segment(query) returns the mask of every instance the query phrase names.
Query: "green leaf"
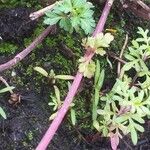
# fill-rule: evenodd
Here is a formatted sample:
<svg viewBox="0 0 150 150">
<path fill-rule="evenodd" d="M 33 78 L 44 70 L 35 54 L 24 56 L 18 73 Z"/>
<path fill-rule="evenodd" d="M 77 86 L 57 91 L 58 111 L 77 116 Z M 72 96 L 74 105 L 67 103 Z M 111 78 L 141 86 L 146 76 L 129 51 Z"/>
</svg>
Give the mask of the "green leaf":
<svg viewBox="0 0 150 150">
<path fill-rule="evenodd" d="M 106 52 L 103 48 L 97 48 L 96 53 L 97 54 L 102 55 L 100 56 L 104 56 L 106 53 Z"/>
<path fill-rule="evenodd" d="M 66 14 L 72 11 L 73 8 L 71 0 L 63 0 L 62 3 L 62 5 L 61 3 L 59 9 L 61 9 L 63 13 L 64 12 Z"/>
<path fill-rule="evenodd" d="M 94 85 L 96 86 L 97 83 L 99 78 L 100 70 L 100 63 L 98 59 L 96 62 L 96 68 L 94 80 Z"/>
<path fill-rule="evenodd" d="M 60 28 L 64 28 L 63 29 L 70 32 L 71 34 L 73 31 L 70 20 L 67 18 L 62 18 L 59 23 Z"/>
<path fill-rule="evenodd" d="M 98 82 L 96 86 L 97 86 L 99 90 L 101 89 L 104 81 L 105 73 L 104 69 L 103 69 L 100 74 Z"/>
<path fill-rule="evenodd" d="M 138 136 L 136 131 L 134 127 L 132 125 L 130 128 L 131 138 L 134 145 L 136 145 L 137 144 Z"/>
<path fill-rule="evenodd" d="M 54 86 L 55 93 L 58 105 L 62 104 L 61 103 L 60 96 L 60 92 L 57 86 Z"/>
<path fill-rule="evenodd" d="M 86 19 L 82 19 L 80 20 L 81 22 L 81 27 L 85 32 L 85 34 L 88 34 L 92 32 L 92 30 L 91 25 L 90 27 Z"/>
<path fill-rule="evenodd" d="M 128 54 L 126 54 L 124 55 L 127 60 L 131 61 L 135 60 L 135 59 L 132 55 Z"/>
<path fill-rule="evenodd" d="M 143 51 L 141 50 L 145 50 L 149 47 L 148 46 L 147 44 L 143 44 L 139 47 L 139 50 Z"/>
<path fill-rule="evenodd" d="M 116 121 L 118 123 L 122 123 L 128 120 L 128 116 L 124 115 L 122 115 L 118 117 L 117 116 Z"/>
<path fill-rule="evenodd" d="M 137 60 L 135 61 L 129 62 L 124 65 L 121 70 L 120 77 L 123 77 L 125 71 L 128 71 L 132 68 L 134 68 L 134 64 L 135 64 Z"/>
<path fill-rule="evenodd" d="M 81 0 L 83 1 L 79 0 L 72 0 L 73 5 L 74 7 L 78 7 L 83 6 L 86 1 L 87 0 Z"/>
<path fill-rule="evenodd" d="M 135 48 L 139 48 L 139 43 L 135 40 L 133 40 L 132 43 Z"/>
<path fill-rule="evenodd" d="M 35 67 L 34 70 L 38 72 L 43 75 L 43 76 L 48 77 L 48 75 L 47 71 L 40 67 Z"/>
<path fill-rule="evenodd" d="M 113 69 L 113 66 L 111 62 L 108 57 L 107 55 L 106 59 L 111 69 Z"/>
<path fill-rule="evenodd" d="M 96 70 L 94 83 L 95 85 L 95 91 L 93 103 L 92 114 L 92 119 L 95 120 L 96 120 L 97 116 L 97 107 L 99 100 L 99 93 L 101 88 L 103 84 L 104 78 L 104 71 L 103 69 L 100 73 L 100 64 L 98 60 L 97 61 Z"/>
<path fill-rule="evenodd" d="M 89 16 L 93 15 L 94 11 L 92 10 L 87 9 L 82 13 L 82 17 L 85 18 L 89 18 Z M 94 25 L 95 27 L 95 22 Z"/>
<path fill-rule="evenodd" d="M 76 28 L 77 27 L 78 27 L 80 23 L 80 19 L 77 17 L 72 17 L 71 19 L 71 23 L 72 27 Z"/>
<path fill-rule="evenodd" d="M 52 102 L 49 102 L 48 105 L 50 106 L 54 106 L 56 104 Z"/>
<path fill-rule="evenodd" d="M 107 128 L 108 127 L 104 127 L 102 130 L 102 132 L 105 138 L 106 137 L 108 136 L 108 132 L 109 132 Z"/>
<path fill-rule="evenodd" d="M 74 126 L 76 123 L 76 117 L 75 110 L 71 108 L 70 112 L 71 110 L 71 121 Z"/>
<path fill-rule="evenodd" d="M 15 87 L 11 86 L 4 88 L 0 90 L 0 93 L 3 93 L 12 91 Z"/>
<path fill-rule="evenodd" d="M 46 13 L 47 16 L 49 16 L 44 19 L 44 24 L 51 25 L 53 25 L 57 23 L 62 17 L 52 12 L 51 13 L 47 12 L 49 13 Z"/>
<path fill-rule="evenodd" d="M 5 120 L 7 118 L 5 113 L 3 109 L 0 107 L 0 114 Z"/>
<path fill-rule="evenodd" d="M 145 106 L 141 106 L 141 108 L 145 115 L 150 115 L 150 109 Z"/>
<path fill-rule="evenodd" d="M 86 62 L 81 62 L 79 65 L 79 72 L 83 73 L 83 76 L 88 78 L 92 78 L 90 77 L 94 76 L 95 70 L 95 65 L 94 61 L 91 60 L 89 63 L 85 61 Z"/>
<path fill-rule="evenodd" d="M 92 119 L 93 121 L 96 120 L 97 116 L 97 107 L 95 103 L 96 102 L 93 102 L 92 115 Z"/>
<path fill-rule="evenodd" d="M 100 126 L 98 121 L 96 120 L 93 121 L 93 125 L 99 132 L 100 130 Z"/>
<path fill-rule="evenodd" d="M 134 123 L 134 126 L 138 131 L 143 132 L 144 132 L 144 128 L 140 125 L 136 123 Z"/>
<path fill-rule="evenodd" d="M 142 59 L 140 59 L 141 69 L 142 67 L 143 71 L 148 72 L 149 70 L 145 63 Z"/>
<path fill-rule="evenodd" d="M 52 114 L 49 118 L 50 121 L 54 119 L 55 119 L 56 115 L 57 117 L 57 112 L 56 112 Z"/>
<path fill-rule="evenodd" d="M 86 69 L 84 73 L 84 77 L 91 78 L 93 75 L 94 77 L 95 69 L 95 62 L 94 61 L 90 61 L 90 63 L 88 64 Z"/>
<path fill-rule="evenodd" d="M 53 78 L 57 79 L 68 80 L 74 80 L 74 76 L 68 75 L 57 75 Z"/>
<path fill-rule="evenodd" d="M 104 40 L 108 45 L 114 40 L 114 36 L 110 33 L 106 33 L 104 36 Z"/>
<path fill-rule="evenodd" d="M 127 71 L 134 67 L 133 64 L 134 66 L 135 62 L 130 62 L 126 63 L 123 67 L 122 70 Z"/>
</svg>

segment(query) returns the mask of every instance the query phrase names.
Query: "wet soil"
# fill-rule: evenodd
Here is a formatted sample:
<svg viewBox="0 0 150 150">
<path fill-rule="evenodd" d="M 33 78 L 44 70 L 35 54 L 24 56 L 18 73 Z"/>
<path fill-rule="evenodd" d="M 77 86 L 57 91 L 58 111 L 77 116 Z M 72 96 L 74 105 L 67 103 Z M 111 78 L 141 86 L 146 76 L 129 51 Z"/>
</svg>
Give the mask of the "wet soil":
<svg viewBox="0 0 150 150">
<path fill-rule="evenodd" d="M 40 84 L 40 91 L 37 92 L 33 79 L 34 73 L 33 75 L 25 79 L 26 80 L 23 87 L 18 86 L 17 90 L 22 96 L 21 103 L 16 106 L 10 105 L 8 102 L 10 95 L 8 94 L 4 95 L 0 97 L 0 106 L 2 106 L 7 114 L 7 120 L 0 120 L 0 150 L 34 150 L 40 140 L 48 127 L 49 123 L 48 119 L 51 113 L 50 109 L 47 104 L 48 104 L 49 93 L 46 92 L 46 89 L 50 88 L 44 84 Z M 111 150 L 110 144 L 109 140 L 100 136 L 96 131 L 92 132 L 89 130 L 83 130 L 78 127 L 72 127 L 70 130 L 67 125 L 67 119 L 65 119 L 63 123 L 59 129 L 52 142 L 48 149 L 51 150 L 107 150 Z M 0 10 L 0 35 L 4 41 L 12 41 L 18 43 L 22 43 L 22 39 L 31 35 L 33 31 L 36 26 L 36 22 L 30 22 L 28 16 L 31 10 L 24 8 L 19 8 L 15 9 L 5 10 Z M 150 124 L 148 120 L 145 125 L 146 132 L 140 135 L 140 139 L 137 146 L 133 146 L 129 137 L 125 137 L 120 143 L 120 150 L 150 150 Z M 126 28 L 129 32 L 133 30 L 137 24 L 142 23 L 139 19 L 124 11 L 123 14 L 117 14 L 118 17 L 125 17 L 128 24 L 126 24 Z M 24 76 L 23 72 L 25 72 L 28 65 L 30 65 L 31 61 L 29 58 L 25 58 L 22 63 L 22 67 L 18 66 L 15 69 L 19 76 Z M 37 60 L 45 57 L 48 52 L 53 56 L 50 57 L 55 57 L 56 53 L 51 51 L 51 49 L 45 47 L 39 51 Z M 59 64 L 57 65 L 51 62 L 45 66 L 48 69 L 54 68 L 59 71 L 64 68 Z M 12 81 L 10 76 L 5 76 L 8 81 Z M 1 56 L 3 58 L 3 62 L 8 58 Z M 133 18 L 138 21 L 137 22 L 133 21 Z M 89 84 L 85 85 L 88 87 Z M 2 62 L 1 58 L 0 62 Z M 28 84 L 28 86 L 25 85 Z"/>
</svg>

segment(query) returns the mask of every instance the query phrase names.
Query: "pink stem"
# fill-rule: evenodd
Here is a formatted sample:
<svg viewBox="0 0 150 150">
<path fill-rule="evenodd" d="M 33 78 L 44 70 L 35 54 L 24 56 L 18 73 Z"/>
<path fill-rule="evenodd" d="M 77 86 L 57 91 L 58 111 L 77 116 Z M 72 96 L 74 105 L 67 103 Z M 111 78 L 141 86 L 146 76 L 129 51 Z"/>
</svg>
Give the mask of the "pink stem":
<svg viewBox="0 0 150 150">
<path fill-rule="evenodd" d="M 54 27 L 50 26 L 46 28 L 33 42 L 26 48 L 21 52 L 18 54 L 12 59 L 6 63 L 0 65 L 0 72 L 4 71 L 5 70 L 10 68 L 15 65 L 24 58 L 35 48 L 36 48 L 37 45 L 42 42 L 44 38 L 48 35 L 51 30 L 52 32 L 52 28 Z"/>
<path fill-rule="evenodd" d="M 46 150 L 46 149 L 48 145 L 51 141 L 58 128 L 61 123 L 71 104 L 79 86 L 83 76 L 81 73 L 77 72 L 77 74 L 73 82 L 71 87 L 70 88 L 66 98 L 65 99 L 63 104 L 61 108 L 58 112 L 57 115 L 51 124 L 49 128 L 43 137 L 36 149 L 37 150 Z M 105 7 L 103 11 L 102 15 L 94 33 L 93 34 L 94 37 L 97 33 L 102 32 L 104 26 L 108 15 L 111 7 L 113 3 L 113 0 L 108 0 L 106 3 Z M 90 53 L 87 51 L 85 55 L 88 59 L 91 59 L 93 57 L 94 53 Z"/>
</svg>

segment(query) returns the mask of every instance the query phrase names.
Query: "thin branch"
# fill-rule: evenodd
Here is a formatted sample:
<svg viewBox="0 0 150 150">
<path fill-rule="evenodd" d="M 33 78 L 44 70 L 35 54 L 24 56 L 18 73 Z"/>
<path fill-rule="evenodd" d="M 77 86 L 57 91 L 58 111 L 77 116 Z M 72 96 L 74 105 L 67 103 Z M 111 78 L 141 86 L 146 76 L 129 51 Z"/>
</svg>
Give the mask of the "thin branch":
<svg viewBox="0 0 150 150">
<path fill-rule="evenodd" d="M 46 149 L 48 145 L 51 141 L 57 130 L 62 121 L 68 110 L 72 102 L 74 97 L 77 92 L 77 90 L 83 77 L 83 74 L 79 72 L 78 71 L 72 84 L 66 97 L 62 106 L 58 112 L 57 115 L 53 121 L 40 142 L 37 147 L 36 150 L 46 150 Z M 115 0 L 108 0 L 107 2 L 106 0 L 106 4 L 104 8 L 100 19 L 97 25 L 96 29 L 93 34 L 93 36 L 94 36 L 99 33 L 102 32 L 107 18 L 110 11 L 110 9 L 114 1 Z M 94 53 L 89 53 L 88 49 L 84 57 L 91 59 L 94 55 Z"/>
<path fill-rule="evenodd" d="M 106 54 L 110 57 L 115 58 L 113 59 L 119 60 L 117 61 L 124 64 L 128 63 L 127 62 L 123 60 L 119 57 L 117 57 L 113 52 L 109 52 Z"/>
<path fill-rule="evenodd" d="M 128 37 L 129 39 L 128 34 L 126 34 L 126 37 L 122 48 L 120 53 L 119 58 L 122 59 L 123 54 L 128 42 Z M 122 63 L 118 62 L 117 73 L 119 78 L 121 68 L 121 64 Z"/>
<path fill-rule="evenodd" d="M 0 64 L 0 72 L 1 72 L 14 66 L 15 65 L 27 56 L 32 50 L 36 48 L 36 46 L 42 42 L 45 37 L 50 33 L 48 32 L 51 32 L 53 28 L 53 26 L 50 26 L 46 28 L 33 42 L 26 48 L 21 52 L 18 54 L 12 59 L 6 63 L 2 64 Z"/>
<path fill-rule="evenodd" d="M 44 15 L 46 11 L 48 11 L 52 9 L 55 5 L 56 3 L 53 4 L 48 6 L 42 9 L 37 11 L 30 14 L 29 16 L 31 20 L 34 20 Z"/>
<path fill-rule="evenodd" d="M 132 83 L 131 82 L 130 87 L 134 86 L 135 83 L 138 77 L 138 73 L 137 72 L 133 78 Z"/>
<path fill-rule="evenodd" d="M 137 1 L 137 2 L 141 7 L 150 12 L 150 7 L 143 2 L 144 1 L 138 0 Z"/>
</svg>

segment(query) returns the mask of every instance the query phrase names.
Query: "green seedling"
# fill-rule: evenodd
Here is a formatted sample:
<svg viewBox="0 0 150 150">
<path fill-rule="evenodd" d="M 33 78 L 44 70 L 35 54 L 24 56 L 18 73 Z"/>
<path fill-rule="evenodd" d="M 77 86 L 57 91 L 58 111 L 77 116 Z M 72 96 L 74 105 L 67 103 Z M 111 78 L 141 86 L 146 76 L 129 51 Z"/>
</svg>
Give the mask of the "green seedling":
<svg viewBox="0 0 150 150">
<path fill-rule="evenodd" d="M 99 102 L 100 90 L 103 84 L 105 73 L 104 75 L 104 70 L 101 71 L 100 66 L 100 64 L 98 60 L 97 59 L 96 65 L 96 69 L 94 81 L 94 89 L 95 91 L 93 100 L 93 104 L 92 117 L 93 121 L 96 120 L 97 116 L 97 110 L 98 108 L 97 107 Z"/>
<path fill-rule="evenodd" d="M 35 67 L 34 70 L 38 72 L 44 76 L 50 79 L 51 81 L 52 79 L 52 83 L 55 83 L 56 79 L 67 80 L 73 80 L 74 78 L 74 76 L 68 75 L 55 75 L 54 70 L 50 70 L 50 73 L 49 73 L 44 69 L 40 67 Z"/>
<path fill-rule="evenodd" d="M 113 41 L 114 37 L 110 33 L 102 34 L 104 33 L 100 33 L 98 34 L 94 37 L 89 37 L 82 40 L 82 44 L 84 47 L 86 49 L 93 52 L 94 53 L 95 51 L 95 53 L 100 55 L 103 56 L 106 54 L 106 50 L 105 52 L 104 48 L 108 48 L 109 47 L 111 42 Z M 79 72 L 83 73 L 84 77 L 90 78 L 94 76 L 96 65 L 95 67 L 95 62 L 93 60 L 89 60 L 89 59 L 85 57 L 81 57 L 79 60 Z"/>
<path fill-rule="evenodd" d="M 13 91 L 12 90 L 16 87 L 10 86 L 9 86 L 7 82 L 5 80 L 5 78 L 4 80 L 1 76 L 0 79 L 6 86 L 6 87 L 0 90 L 0 94 L 8 92 L 10 92 L 12 95 Z M 6 115 L 3 109 L 2 108 L 1 106 L 0 108 L 0 115 L 5 119 L 6 119 Z"/>
<path fill-rule="evenodd" d="M 60 92 L 59 88 L 56 86 L 54 86 L 55 95 L 53 97 L 51 94 L 51 98 L 52 102 L 49 102 L 48 105 L 53 107 L 53 109 L 54 113 L 50 116 L 49 120 L 53 120 L 56 116 L 57 115 L 57 111 L 59 110 L 63 103 L 63 101 L 61 101 Z M 73 110 L 74 104 L 73 102 L 70 107 L 70 111 L 71 121 L 74 126 L 76 123 L 76 116 L 74 108 Z"/>
</svg>

